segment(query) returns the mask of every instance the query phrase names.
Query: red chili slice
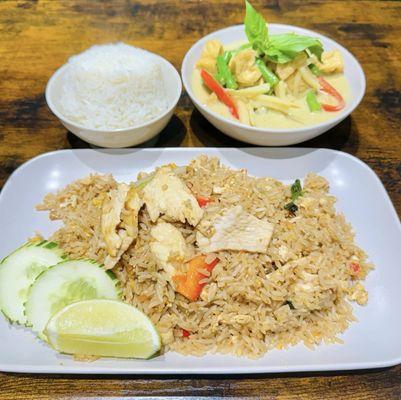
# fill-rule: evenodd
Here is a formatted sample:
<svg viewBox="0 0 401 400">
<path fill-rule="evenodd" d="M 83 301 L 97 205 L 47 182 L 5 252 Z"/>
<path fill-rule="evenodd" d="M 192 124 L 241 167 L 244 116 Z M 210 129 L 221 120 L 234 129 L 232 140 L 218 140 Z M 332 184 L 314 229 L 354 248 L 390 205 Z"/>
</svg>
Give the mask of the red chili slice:
<svg viewBox="0 0 401 400">
<path fill-rule="evenodd" d="M 190 336 L 190 332 L 186 330 L 183 328 L 181 328 L 182 332 L 182 336 L 185 338 L 188 338 Z"/>
<path fill-rule="evenodd" d="M 235 105 L 233 101 L 230 96 L 226 93 L 224 89 L 206 70 L 202 69 L 200 73 L 204 83 L 207 87 L 217 95 L 218 99 L 226 105 L 229 109 L 232 115 L 237 119 L 239 119 L 239 115 Z"/>
<path fill-rule="evenodd" d="M 317 78 L 321 86 L 321 90 L 326 93 L 328 94 L 337 100 L 337 104 L 335 105 L 326 104 L 322 104 L 322 108 L 326 111 L 332 112 L 339 111 L 344 108 L 345 104 L 345 102 L 343 98 L 340 93 L 323 78 L 324 77 L 319 76 Z"/>
</svg>

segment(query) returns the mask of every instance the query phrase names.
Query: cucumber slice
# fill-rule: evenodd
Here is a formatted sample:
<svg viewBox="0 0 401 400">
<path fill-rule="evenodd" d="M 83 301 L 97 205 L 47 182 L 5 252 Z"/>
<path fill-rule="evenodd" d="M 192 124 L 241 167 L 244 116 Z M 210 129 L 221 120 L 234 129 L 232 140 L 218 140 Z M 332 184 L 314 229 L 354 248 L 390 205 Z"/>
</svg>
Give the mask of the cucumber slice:
<svg viewBox="0 0 401 400">
<path fill-rule="evenodd" d="M 57 264 L 63 260 L 63 253 L 56 243 L 47 241 L 43 241 L 39 243 L 29 242 L 19 248 L 1 261 L 0 266 L 0 309 L 7 318 L 12 322 L 16 322 L 22 324 L 26 323 L 26 318 L 24 314 L 24 304 L 27 300 L 29 289 L 38 275 L 51 266 Z"/>
<path fill-rule="evenodd" d="M 28 298 L 25 304 L 25 314 L 27 318 L 27 322 L 32 328 L 42 339 L 46 339 L 43 331 L 50 318 L 57 312 L 66 306 L 77 301 L 102 298 L 115 300 L 120 299 L 121 294 L 117 279 L 111 271 L 106 272 L 101 265 L 91 260 L 73 260 L 62 262 L 50 268 L 39 275 L 29 290 Z"/>
</svg>

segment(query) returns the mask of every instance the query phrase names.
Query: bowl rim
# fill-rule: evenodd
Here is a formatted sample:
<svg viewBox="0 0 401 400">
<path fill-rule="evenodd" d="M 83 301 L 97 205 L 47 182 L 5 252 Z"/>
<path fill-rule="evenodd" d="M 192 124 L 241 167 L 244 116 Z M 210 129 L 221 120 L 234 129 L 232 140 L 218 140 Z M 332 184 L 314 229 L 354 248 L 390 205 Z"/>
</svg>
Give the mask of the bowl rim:
<svg viewBox="0 0 401 400">
<path fill-rule="evenodd" d="M 218 114 L 202 104 L 197 98 L 192 91 L 191 84 L 184 73 L 187 68 L 189 57 L 196 47 L 205 42 L 209 39 L 214 38 L 216 34 L 224 33 L 233 30 L 244 29 L 244 24 L 237 24 L 214 31 L 204 36 L 195 42 L 185 54 L 181 67 L 181 77 L 185 89 L 195 106 L 199 108 L 206 113 L 223 123 L 227 123 L 239 128 L 259 133 L 267 133 L 278 136 L 284 133 L 305 133 L 313 129 L 328 128 L 333 127 L 350 115 L 358 106 L 364 97 L 366 90 L 366 79 L 365 74 L 361 65 L 355 56 L 343 46 L 334 40 L 318 32 L 305 28 L 294 25 L 290 25 L 277 23 L 269 23 L 269 27 L 276 27 L 290 30 L 295 28 L 309 34 L 317 36 L 319 39 L 323 38 L 341 51 L 349 56 L 355 63 L 358 76 L 361 82 L 361 90 L 352 98 L 350 103 L 346 106 L 344 110 L 331 119 L 319 123 L 297 128 L 263 128 L 246 125 Z"/>
<path fill-rule="evenodd" d="M 183 87 L 182 80 L 180 74 L 171 62 L 157 54 L 144 49 L 137 48 L 149 54 L 160 61 L 160 64 L 163 64 L 172 71 L 178 85 L 178 91 L 172 102 L 164 112 L 148 121 L 139 125 L 133 125 L 126 128 L 110 129 L 104 129 L 88 127 L 77 123 L 71 120 L 58 110 L 51 98 L 51 91 L 57 79 L 59 79 L 61 75 L 69 66 L 68 61 L 56 70 L 49 79 L 46 85 L 45 92 L 45 97 L 47 105 L 54 115 L 60 120 L 78 129 L 94 132 L 103 133 L 125 133 L 133 130 L 147 127 L 167 116 L 176 106 L 181 96 Z"/>
</svg>

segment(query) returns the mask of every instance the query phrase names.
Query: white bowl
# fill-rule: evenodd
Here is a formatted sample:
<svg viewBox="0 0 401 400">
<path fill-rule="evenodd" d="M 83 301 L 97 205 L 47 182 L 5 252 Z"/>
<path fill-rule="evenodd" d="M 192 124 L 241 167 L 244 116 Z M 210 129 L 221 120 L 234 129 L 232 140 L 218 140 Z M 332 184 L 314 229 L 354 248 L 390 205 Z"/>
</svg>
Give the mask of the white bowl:
<svg viewBox="0 0 401 400">
<path fill-rule="evenodd" d="M 296 144 L 313 138 L 327 131 L 347 117 L 358 105 L 364 96 L 366 83 L 364 73 L 360 65 L 353 55 L 342 46 L 330 39 L 313 31 L 289 25 L 275 24 L 269 24 L 269 32 L 276 34 L 292 32 L 320 38 L 325 50 L 339 49 L 343 55 L 345 66 L 344 73 L 350 85 L 351 99 L 347 103 L 345 108 L 332 119 L 324 122 L 299 128 L 276 129 L 252 127 L 226 118 L 212 111 L 199 100 L 194 94 L 191 87 L 192 76 L 195 65 L 200 56 L 206 42 L 212 39 L 218 39 L 224 46 L 237 41 L 246 40 L 244 25 L 237 25 L 216 31 L 202 38 L 192 46 L 185 56 L 182 66 L 181 73 L 184 86 L 189 96 L 200 113 L 215 127 L 231 137 L 248 143 L 266 146 L 276 146 Z"/>
<path fill-rule="evenodd" d="M 179 74 L 172 64 L 163 58 L 153 53 L 146 52 L 151 56 L 159 63 L 166 90 L 168 103 L 168 108 L 165 112 L 151 120 L 140 125 L 136 125 L 128 128 L 112 130 L 106 130 L 89 128 L 78 124 L 72 121 L 62 114 L 60 104 L 60 97 L 62 89 L 62 81 L 63 75 L 68 67 L 68 64 L 62 65 L 52 76 L 47 83 L 45 95 L 47 103 L 50 109 L 59 119 L 62 124 L 70 131 L 83 140 L 97 146 L 112 148 L 128 147 L 140 144 L 156 136 L 166 126 L 173 114 L 177 103 L 180 97 L 182 89 L 182 84 Z"/>
</svg>

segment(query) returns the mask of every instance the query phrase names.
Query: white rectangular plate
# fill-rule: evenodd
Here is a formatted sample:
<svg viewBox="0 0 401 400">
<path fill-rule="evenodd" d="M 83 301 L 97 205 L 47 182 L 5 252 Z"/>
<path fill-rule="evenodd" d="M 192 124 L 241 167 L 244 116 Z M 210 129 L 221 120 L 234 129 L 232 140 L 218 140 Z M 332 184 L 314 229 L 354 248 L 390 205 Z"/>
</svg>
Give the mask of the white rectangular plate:
<svg viewBox="0 0 401 400">
<path fill-rule="evenodd" d="M 345 153 L 325 149 L 277 148 L 221 149 L 207 148 L 167 149 L 83 150 L 66 150 L 45 154 L 26 163 L 12 174 L 0 195 L 0 257 L 5 256 L 39 230 L 45 237 L 59 227 L 57 223 L 49 221 L 47 214 L 35 211 L 35 205 L 41 202 L 46 193 L 60 189 L 70 182 L 94 172 L 113 174 L 117 180 L 126 181 L 135 180 L 138 172 L 142 170 L 149 171 L 155 167 L 166 163 L 184 164 L 200 154 L 220 157 L 223 163 L 234 168 L 247 168 L 250 174 L 257 176 L 268 176 L 288 182 L 304 177 L 308 172 L 314 172 L 328 178 L 331 193 L 338 198 L 337 210 L 344 213 L 355 229 L 357 242 L 368 254 L 377 268 L 369 274 L 366 284 L 369 294 L 369 301 L 366 307 L 353 306 L 358 320 L 341 337 L 344 341 L 344 345 L 321 345 L 312 350 L 300 345 L 282 351 L 274 350 L 257 360 L 219 355 L 209 355 L 202 357 L 187 357 L 171 353 L 147 361 L 116 359 L 102 359 L 89 363 L 73 361 L 71 357 L 58 354 L 34 336 L 28 329 L 10 325 L 0 316 L 0 371 L 39 373 L 171 374 L 257 373 L 355 369 L 391 366 L 401 362 L 401 258 L 399 252 L 401 241 L 401 229 L 399 219 L 381 182 L 375 174 L 366 164 Z"/>
</svg>

